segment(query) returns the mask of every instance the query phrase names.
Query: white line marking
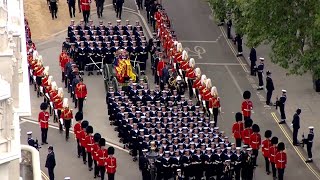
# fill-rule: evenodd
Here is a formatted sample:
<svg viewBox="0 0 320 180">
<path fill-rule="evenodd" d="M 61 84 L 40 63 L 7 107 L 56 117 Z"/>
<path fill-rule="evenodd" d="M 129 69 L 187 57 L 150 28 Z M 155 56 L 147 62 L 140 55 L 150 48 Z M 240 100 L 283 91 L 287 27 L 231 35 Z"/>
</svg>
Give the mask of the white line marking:
<svg viewBox="0 0 320 180">
<path fill-rule="evenodd" d="M 178 42 L 192 43 L 217 43 L 218 40 L 212 41 L 200 41 L 186 40 L 182 40 Z"/>
<path fill-rule="evenodd" d="M 105 137 L 106 141 L 106 144 L 110 146 L 112 146 L 117 149 L 125 152 L 129 153 L 129 151 L 118 145 L 112 142 L 106 138 Z M 30 123 L 37 124 L 38 126 L 38 122 L 36 121 L 23 118 L 20 118 L 22 121 Z M 59 130 L 59 127 L 53 125 L 49 125 L 49 128 L 55 129 Z M 73 130 L 70 130 L 70 133 L 74 134 Z"/>
<path fill-rule="evenodd" d="M 236 63 L 198 63 L 198 62 L 195 64 L 200 65 L 208 65 L 223 66 L 243 66 L 241 65 L 243 64 Z M 247 65 L 248 64 L 244 64 L 243 65 Z"/>
<path fill-rule="evenodd" d="M 239 92 L 241 96 L 243 95 L 243 91 L 241 90 L 240 86 L 234 76 L 230 70 L 228 66 L 225 65 L 225 67 L 227 71 L 231 77 Z"/>
<path fill-rule="evenodd" d="M 134 12 L 131 12 L 138 15 L 141 19 L 143 23 L 146 28 L 149 35 L 149 38 L 153 37 L 152 36 L 152 34 L 150 29 L 146 21 L 144 20 L 146 19 L 142 16 L 136 1 L 135 2 L 138 13 Z"/>
<path fill-rule="evenodd" d="M 26 122 L 25 120 L 22 120 L 18 123 L 21 124 L 22 124 Z"/>
</svg>

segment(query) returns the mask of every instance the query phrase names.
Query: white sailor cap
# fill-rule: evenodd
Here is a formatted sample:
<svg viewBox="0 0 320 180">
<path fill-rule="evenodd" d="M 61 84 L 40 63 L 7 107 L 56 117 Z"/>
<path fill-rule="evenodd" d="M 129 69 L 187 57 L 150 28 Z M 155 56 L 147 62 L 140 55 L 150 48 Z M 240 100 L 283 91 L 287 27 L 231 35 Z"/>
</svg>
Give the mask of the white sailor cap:
<svg viewBox="0 0 320 180">
<path fill-rule="evenodd" d="M 223 142 L 219 142 L 220 145 L 225 143 Z"/>
<path fill-rule="evenodd" d="M 236 147 L 236 150 L 241 150 L 241 148 L 240 147 Z"/>
<path fill-rule="evenodd" d="M 231 160 L 229 159 L 227 160 L 224 161 L 226 162 L 231 162 Z"/>
<path fill-rule="evenodd" d="M 70 180 L 72 178 L 69 177 L 65 177 L 64 180 Z"/>
<path fill-rule="evenodd" d="M 28 131 L 27 134 L 27 135 L 31 135 L 32 133 L 32 131 Z"/>
<path fill-rule="evenodd" d="M 198 135 L 196 135 L 192 137 L 196 139 L 197 137 L 198 139 Z"/>
<path fill-rule="evenodd" d="M 284 89 L 283 90 L 282 88 L 282 92 L 285 93 L 288 91 Z"/>
<path fill-rule="evenodd" d="M 142 152 L 148 152 L 148 150 L 147 149 L 143 149 Z"/>
<path fill-rule="evenodd" d="M 314 129 L 314 127 L 312 126 L 307 127 L 310 129 Z"/>
<path fill-rule="evenodd" d="M 177 169 L 177 172 L 181 172 L 181 169 Z"/>
<path fill-rule="evenodd" d="M 213 149 L 210 148 L 206 148 L 206 151 L 211 151 Z"/>
<path fill-rule="evenodd" d="M 165 151 L 165 154 L 169 154 L 170 152 L 169 151 Z"/>
<path fill-rule="evenodd" d="M 143 132 L 144 132 L 144 129 L 141 129 L 138 131 Z"/>
<path fill-rule="evenodd" d="M 258 59 L 263 61 L 265 59 L 261 57 Z"/>
<path fill-rule="evenodd" d="M 216 122 L 214 121 L 210 121 L 210 124 L 214 124 Z"/>
<path fill-rule="evenodd" d="M 219 130 L 219 127 L 214 127 L 214 130 Z"/>
<path fill-rule="evenodd" d="M 190 142 L 190 145 L 195 145 L 195 143 L 194 142 Z"/>
<path fill-rule="evenodd" d="M 231 150 L 231 147 L 227 147 L 227 150 Z"/>
<path fill-rule="evenodd" d="M 247 151 L 252 151 L 252 148 L 247 148 Z"/>
</svg>

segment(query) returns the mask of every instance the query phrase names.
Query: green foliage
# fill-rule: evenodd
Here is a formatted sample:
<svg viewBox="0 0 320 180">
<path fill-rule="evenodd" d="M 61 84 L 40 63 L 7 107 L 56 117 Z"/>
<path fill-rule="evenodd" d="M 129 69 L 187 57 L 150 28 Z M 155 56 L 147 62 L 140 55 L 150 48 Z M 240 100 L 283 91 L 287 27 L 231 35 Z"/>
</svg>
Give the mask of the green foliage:
<svg viewBox="0 0 320 180">
<path fill-rule="evenodd" d="M 217 20 L 221 21 L 220 20 L 225 18 L 226 16 L 226 12 L 227 12 L 225 0 L 209 0 L 209 4 L 210 3 L 212 9 L 214 10 L 215 16 L 217 19 Z"/>
</svg>

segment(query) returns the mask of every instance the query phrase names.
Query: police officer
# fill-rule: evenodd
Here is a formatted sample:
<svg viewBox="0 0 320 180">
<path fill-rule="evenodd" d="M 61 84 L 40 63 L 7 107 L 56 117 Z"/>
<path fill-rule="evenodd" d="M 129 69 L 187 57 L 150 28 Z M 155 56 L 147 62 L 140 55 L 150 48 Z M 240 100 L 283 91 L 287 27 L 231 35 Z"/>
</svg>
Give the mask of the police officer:
<svg viewBox="0 0 320 180">
<path fill-rule="evenodd" d="M 258 86 L 257 90 L 263 90 L 263 77 L 264 63 L 264 58 L 258 58 L 260 59 L 260 63 L 257 68 L 258 76 L 259 84 L 259 88 Z"/>
<path fill-rule="evenodd" d="M 281 124 L 285 123 L 286 118 L 285 109 L 285 103 L 287 99 L 286 93 L 288 92 L 286 90 L 282 90 L 282 94 L 278 101 L 275 103 L 277 103 L 276 106 L 279 106 L 280 109 L 281 121 L 278 123 Z"/>
<path fill-rule="evenodd" d="M 252 47 L 250 51 L 250 55 L 249 58 L 251 63 L 250 66 L 250 72 L 252 73 L 249 73 L 253 76 L 255 76 L 255 69 L 257 58 L 256 51 L 254 47 Z"/>
<path fill-rule="evenodd" d="M 266 102 L 267 105 L 271 105 L 271 100 L 272 94 L 274 90 L 274 86 L 273 81 L 271 77 L 271 72 L 269 71 L 267 71 L 266 86 L 267 91 Z"/>
<path fill-rule="evenodd" d="M 148 151 L 147 149 L 143 149 L 142 151 L 142 155 L 139 158 L 139 168 L 142 174 L 142 178 L 143 180 L 147 180 L 151 179 L 149 169 L 149 161 L 147 157 L 147 153 Z"/>
<path fill-rule="evenodd" d="M 228 39 L 231 39 L 232 38 L 231 34 L 232 20 L 233 19 L 229 19 L 227 22 L 227 35 Z"/>
<path fill-rule="evenodd" d="M 49 179 L 52 180 L 54 180 L 54 169 L 56 165 L 55 156 L 54 152 L 53 151 L 53 146 L 49 146 L 48 149 L 48 153 L 46 161 L 45 166 L 48 170 Z"/>
<path fill-rule="evenodd" d="M 58 12 L 57 0 L 50 0 L 50 11 L 52 16 L 52 20 L 54 20 L 54 18 L 57 18 L 57 10 Z"/>
<path fill-rule="evenodd" d="M 299 115 L 301 114 L 301 110 L 299 107 L 296 111 L 296 112 L 293 117 L 292 124 L 291 124 L 293 128 L 293 145 L 296 146 L 300 146 L 300 143 L 299 145 L 297 137 L 298 135 L 298 131 L 300 128 L 300 117 Z"/>
<path fill-rule="evenodd" d="M 237 57 L 244 55 L 243 54 L 242 39 L 241 35 L 239 34 L 237 34 L 234 40 L 236 45 L 237 45 L 238 52 Z"/>
<path fill-rule="evenodd" d="M 314 127 L 312 126 L 309 127 L 309 131 L 306 141 L 305 139 L 305 143 L 307 146 L 308 159 L 304 162 L 309 163 L 313 162 L 312 157 L 312 148 L 314 136 Z"/>
<path fill-rule="evenodd" d="M 28 145 L 29 145 L 37 149 L 38 151 L 40 147 L 39 148 L 38 140 L 34 140 L 32 137 L 32 131 L 28 131 L 27 133 L 28 137 L 27 142 L 28 140 Z"/>
</svg>

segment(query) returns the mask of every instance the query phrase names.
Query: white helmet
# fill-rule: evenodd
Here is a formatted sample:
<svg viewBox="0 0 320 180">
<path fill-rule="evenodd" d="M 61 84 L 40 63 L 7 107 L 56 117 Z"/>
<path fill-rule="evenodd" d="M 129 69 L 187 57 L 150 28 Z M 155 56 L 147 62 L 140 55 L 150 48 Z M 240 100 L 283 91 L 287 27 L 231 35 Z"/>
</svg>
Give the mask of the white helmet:
<svg viewBox="0 0 320 180">
<path fill-rule="evenodd" d="M 188 59 L 188 55 L 187 51 L 183 50 L 182 53 L 182 58 L 183 60 L 187 60 Z"/>
<path fill-rule="evenodd" d="M 38 65 L 43 65 L 43 63 L 42 56 L 40 54 L 37 58 L 38 62 Z"/>
<path fill-rule="evenodd" d="M 212 87 L 212 83 L 210 78 L 209 77 L 206 81 L 206 88 L 209 89 Z"/>
<path fill-rule="evenodd" d="M 195 71 L 196 76 L 199 77 L 201 76 L 201 72 L 200 68 L 196 68 Z"/>
<path fill-rule="evenodd" d="M 49 66 L 46 66 L 43 73 L 46 75 L 48 75 L 49 71 Z"/>
<path fill-rule="evenodd" d="M 53 90 L 58 90 L 58 89 L 57 85 L 55 81 L 54 80 L 51 84 Z"/>
<path fill-rule="evenodd" d="M 211 94 L 212 96 L 217 95 L 218 96 L 217 88 L 214 86 L 211 88 Z"/>
<path fill-rule="evenodd" d="M 183 50 L 182 44 L 181 43 L 177 43 L 177 50 L 178 52 L 182 52 Z"/>
<path fill-rule="evenodd" d="M 195 66 L 195 62 L 194 58 L 190 58 L 189 63 L 189 67 L 193 67 L 192 68 Z"/>
<path fill-rule="evenodd" d="M 51 85 L 51 81 L 52 83 L 53 76 L 49 76 L 48 79 L 48 84 Z"/>
<path fill-rule="evenodd" d="M 207 78 L 205 74 L 204 73 L 201 77 L 201 84 L 204 84 Z"/>
<path fill-rule="evenodd" d="M 63 97 L 63 88 L 58 88 L 58 95 L 59 97 Z"/>
<path fill-rule="evenodd" d="M 33 53 L 33 58 L 34 60 L 38 59 L 39 54 L 38 51 L 34 50 Z"/>
<path fill-rule="evenodd" d="M 68 98 L 64 98 L 63 101 L 63 107 L 66 107 L 64 108 L 69 107 L 68 100 Z"/>
</svg>

